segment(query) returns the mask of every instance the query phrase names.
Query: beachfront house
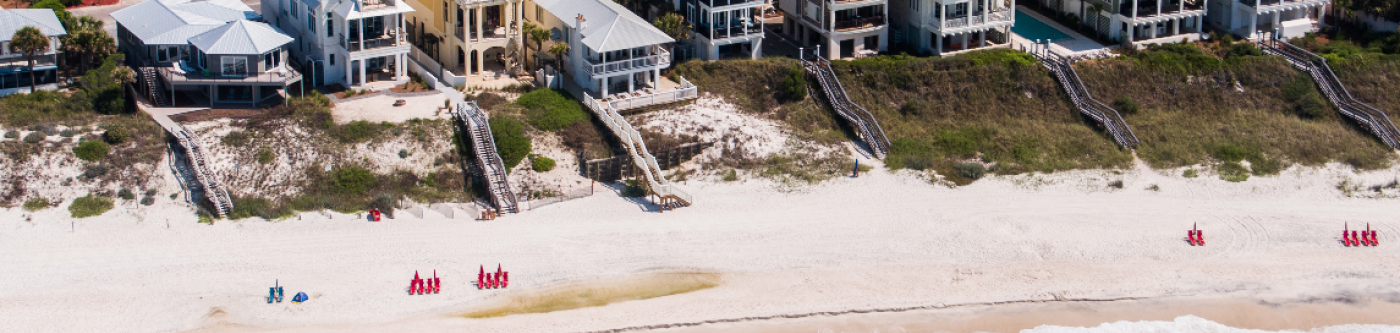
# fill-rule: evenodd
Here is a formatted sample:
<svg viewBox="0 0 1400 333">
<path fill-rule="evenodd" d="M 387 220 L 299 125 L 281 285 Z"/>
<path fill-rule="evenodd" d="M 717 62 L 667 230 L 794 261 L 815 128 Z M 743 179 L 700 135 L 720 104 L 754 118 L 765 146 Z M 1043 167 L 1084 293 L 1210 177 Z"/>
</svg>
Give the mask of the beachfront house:
<svg viewBox="0 0 1400 333">
<path fill-rule="evenodd" d="M 1284 38 L 1300 37 L 1309 32 L 1316 32 L 1325 14 L 1325 8 L 1330 4 L 1331 0 L 1214 0 L 1209 3 L 1209 24 L 1238 36 L 1252 39 L 1260 37 L 1262 33 L 1277 32 Z"/>
<path fill-rule="evenodd" d="M 418 47 L 419 53 L 443 67 L 444 76 L 483 76 L 506 72 L 516 61 L 516 52 L 523 52 L 522 17 L 525 13 L 524 0 L 400 0 L 409 4 L 416 10 L 407 16 L 407 25 L 411 42 Z"/>
<path fill-rule="evenodd" d="M 894 38 L 897 42 L 914 47 L 919 53 L 943 56 L 954 55 L 971 50 L 1009 47 L 1011 29 L 1015 22 L 1015 0 L 891 0 L 891 5 L 899 10 L 891 11 L 891 22 Z"/>
<path fill-rule="evenodd" d="M 777 6 L 784 15 L 782 30 L 808 50 L 819 49 L 822 57 L 829 59 L 844 59 L 868 56 L 887 51 L 889 34 L 887 21 L 889 0 L 779 0 Z"/>
<path fill-rule="evenodd" d="M 681 0 L 681 6 L 677 7 L 692 26 L 691 36 L 695 54 L 706 61 L 727 58 L 758 59 L 762 57 L 762 43 L 764 36 L 763 8 L 767 6 L 765 0 Z"/>
<path fill-rule="evenodd" d="M 1113 41 L 1135 45 L 1174 43 L 1199 40 L 1204 29 L 1204 25 L 1208 10 L 1207 2 L 1218 3 L 1238 0 L 1047 0 L 1037 0 L 1041 6 L 1050 7 L 1079 18 L 1082 25 L 1095 30 L 1097 34 Z"/>
<path fill-rule="evenodd" d="M 528 7 L 537 9 L 527 19 L 552 32 L 552 41 L 546 42 L 546 49 L 553 43 L 568 44 L 568 50 L 561 59 L 561 70 L 572 77 L 575 83 L 599 99 L 614 98 L 645 94 L 649 91 L 660 91 L 667 80 L 660 74 L 661 70 L 668 67 L 672 60 L 671 47 L 676 41 L 632 12 L 610 0 L 527 0 Z"/>
<path fill-rule="evenodd" d="M 120 50 L 127 55 L 127 62 L 138 69 L 138 85 L 147 99 L 157 106 L 214 106 L 218 104 L 230 104 L 239 107 L 248 107 L 282 97 L 288 86 L 301 80 L 301 74 L 289 66 L 287 45 L 293 42 L 292 37 L 273 26 L 257 21 L 263 18 L 239 0 L 149 0 L 110 14 L 116 21 Z"/>
<path fill-rule="evenodd" d="M 52 9 L 0 9 L 0 96 L 18 93 L 28 93 L 31 87 L 44 90 L 57 90 L 57 62 L 61 46 L 57 37 L 68 34 Z M 28 60 L 23 53 L 10 51 L 11 39 L 17 31 L 27 26 L 36 28 L 49 38 L 49 49 L 36 56 L 32 81 Z"/>
<path fill-rule="evenodd" d="M 314 86 L 337 84 L 347 87 L 364 87 L 370 83 L 380 81 L 398 82 L 406 81 L 408 56 L 410 47 L 405 37 L 405 14 L 414 12 L 413 8 L 402 0 L 267 0 L 261 2 L 262 12 L 271 18 L 267 21 L 297 38 L 290 49 L 294 58 L 305 67 L 309 82 Z"/>
</svg>

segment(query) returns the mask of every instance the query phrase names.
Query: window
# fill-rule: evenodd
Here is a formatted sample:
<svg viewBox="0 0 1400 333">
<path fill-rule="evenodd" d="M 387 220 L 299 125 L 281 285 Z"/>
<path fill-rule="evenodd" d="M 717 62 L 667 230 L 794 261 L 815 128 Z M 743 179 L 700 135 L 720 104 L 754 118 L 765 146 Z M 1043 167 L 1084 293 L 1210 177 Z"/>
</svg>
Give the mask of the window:
<svg viewBox="0 0 1400 333">
<path fill-rule="evenodd" d="M 329 19 L 325 21 L 326 27 L 326 36 L 329 37 L 334 37 L 334 28 L 333 21 Z"/>
<path fill-rule="evenodd" d="M 443 7 L 442 11 L 443 15 L 443 21 L 446 22 L 450 22 L 448 5 L 446 1 L 443 2 Z"/>
<path fill-rule="evenodd" d="M 298 9 L 297 11 L 294 7 L 292 10 L 290 10 L 291 17 L 296 18 L 298 18 Z"/>
<path fill-rule="evenodd" d="M 247 58 L 243 57 L 221 57 L 222 69 L 222 75 L 241 75 L 248 72 Z"/>
<path fill-rule="evenodd" d="M 543 14 L 542 7 L 537 4 L 536 3 L 535 10 L 535 20 L 543 22 Z"/>
<path fill-rule="evenodd" d="M 330 54 L 329 57 L 329 64 L 333 66 L 335 65 L 335 54 Z"/>
</svg>

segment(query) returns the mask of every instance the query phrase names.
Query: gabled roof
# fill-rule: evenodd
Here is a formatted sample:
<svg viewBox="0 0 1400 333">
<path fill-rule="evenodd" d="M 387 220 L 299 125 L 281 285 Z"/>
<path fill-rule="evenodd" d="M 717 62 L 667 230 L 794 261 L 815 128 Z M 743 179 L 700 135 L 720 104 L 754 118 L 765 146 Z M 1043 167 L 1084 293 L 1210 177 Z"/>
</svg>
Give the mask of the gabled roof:
<svg viewBox="0 0 1400 333">
<path fill-rule="evenodd" d="M 190 43 L 207 54 L 230 55 L 260 55 L 292 42 L 292 38 L 286 35 L 276 28 L 264 23 L 243 20 L 239 20 L 201 34 L 190 39 Z"/>
<path fill-rule="evenodd" d="M 112 13 L 112 17 L 125 28 L 148 45 L 166 45 L 185 44 L 189 38 L 234 21 L 262 18 L 253 9 L 237 0 L 148 0 Z"/>
<path fill-rule="evenodd" d="M 627 9 L 609 0 L 536 0 L 537 4 L 561 20 L 567 26 L 581 32 L 583 37 L 582 43 L 596 52 L 607 52 L 675 42 L 676 41 Z M 585 29 L 578 29 L 576 18 L 583 14 L 587 24 Z"/>
<path fill-rule="evenodd" d="M 44 8 L 46 9 L 10 9 L 8 10 L 0 9 L 0 42 L 6 42 L 10 41 L 15 32 L 26 26 L 31 26 L 36 28 L 46 35 L 52 37 L 66 35 L 66 31 L 57 18 L 53 10 Z"/>
</svg>

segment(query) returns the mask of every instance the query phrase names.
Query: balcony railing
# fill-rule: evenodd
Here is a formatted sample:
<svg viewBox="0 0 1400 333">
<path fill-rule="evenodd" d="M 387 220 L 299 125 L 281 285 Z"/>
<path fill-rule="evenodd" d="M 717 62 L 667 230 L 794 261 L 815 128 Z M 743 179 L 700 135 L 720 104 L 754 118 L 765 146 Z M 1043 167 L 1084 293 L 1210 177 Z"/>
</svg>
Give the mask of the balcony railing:
<svg viewBox="0 0 1400 333">
<path fill-rule="evenodd" d="M 653 55 L 603 63 L 589 61 L 589 66 L 584 66 L 585 71 L 591 76 L 601 75 L 650 67 L 661 67 L 668 66 L 671 62 L 671 53 L 663 48 L 653 46 Z"/>
<path fill-rule="evenodd" d="M 840 31 L 862 29 L 881 26 L 885 24 L 885 16 L 875 16 L 873 17 L 869 17 L 850 20 L 837 20 L 834 24 L 834 31 Z"/>
<path fill-rule="evenodd" d="M 707 38 L 712 40 L 763 34 L 763 24 L 755 18 L 754 23 L 747 24 L 738 22 L 732 23 L 730 27 L 718 26 L 714 27 L 712 32 L 710 27 L 699 25 L 695 27 L 697 33 Z"/>
<path fill-rule="evenodd" d="M 931 17 L 930 21 L 933 26 L 943 29 L 968 27 L 983 24 L 1003 22 L 1008 22 L 1012 20 L 1011 10 L 1005 9 L 991 12 L 984 18 L 981 14 L 964 17 L 952 18 L 947 18 L 944 21 L 940 21 L 937 16 Z"/>
<path fill-rule="evenodd" d="M 766 3 L 762 0 L 702 0 L 701 3 L 707 6 L 712 8 L 717 7 L 721 7 L 735 5 L 745 5 L 743 4 L 762 5 Z"/>
<path fill-rule="evenodd" d="M 388 36 L 363 40 L 363 42 L 357 39 L 351 39 L 343 44 L 348 52 L 356 52 L 397 46 L 402 44 L 403 41 L 393 36 Z"/>
<path fill-rule="evenodd" d="M 1170 2 L 1164 2 L 1161 11 L 1161 15 L 1178 14 L 1176 13 L 1204 10 L 1204 7 L 1199 2 L 1191 1 L 1187 1 L 1184 5 L 1179 1 L 1172 1 Z M 1138 7 L 1137 17 L 1149 17 L 1158 15 L 1157 8 L 1155 4 L 1144 4 Z M 1134 9 L 1130 6 L 1125 6 L 1120 8 L 1120 14 L 1126 17 L 1132 17 Z"/>
<path fill-rule="evenodd" d="M 282 68 L 260 73 L 224 75 L 214 70 L 180 71 L 173 67 L 159 67 L 158 72 L 167 82 L 176 83 L 280 83 L 285 84 L 299 81 L 302 74 L 288 66 Z"/>
<path fill-rule="evenodd" d="M 1281 5 L 1292 4 L 1297 4 L 1311 2 L 1325 2 L 1327 1 L 1311 0 L 1258 0 L 1258 8 L 1254 8 L 1257 10 L 1265 7 Z M 1255 7 L 1255 0 L 1237 0 L 1241 3 L 1251 7 Z"/>
</svg>

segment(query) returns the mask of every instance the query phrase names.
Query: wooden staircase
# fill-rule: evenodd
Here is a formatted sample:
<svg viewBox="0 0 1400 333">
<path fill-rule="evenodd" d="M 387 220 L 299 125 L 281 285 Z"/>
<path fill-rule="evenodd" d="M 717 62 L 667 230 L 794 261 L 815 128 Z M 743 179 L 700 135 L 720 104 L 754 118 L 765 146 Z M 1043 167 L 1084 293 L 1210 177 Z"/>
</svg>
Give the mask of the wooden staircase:
<svg viewBox="0 0 1400 333">
<path fill-rule="evenodd" d="M 215 213 L 221 216 L 227 216 L 234 206 L 225 187 L 215 177 L 204 156 L 204 152 L 197 139 L 194 135 L 182 126 L 175 125 L 173 126 L 164 126 L 184 149 L 192 170 L 196 179 L 204 190 L 204 196 L 210 200 L 215 209 Z"/>
<path fill-rule="evenodd" d="M 1295 67 L 1309 74 L 1314 80 L 1323 93 L 1338 109 L 1343 115 L 1357 122 L 1371 132 L 1392 149 L 1400 149 L 1400 132 L 1385 113 L 1355 99 L 1336 76 L 1327 63 L 1326 59 L 1289 43 L 1274 38 L 1270 38 L 1260 42 L 1261 49 L 1269 54 L 1282 56 Z"/>
<path fill-rule="evenodd" d="M 816 78 L 830 104 L 837 114 L 845 120 L 855 129 L 857 136 L 869 146 L 873 155 L 877 158 L 882 159 L 887 155 L 890 143 L 882 129 L 871 113 L 849 99 L 849 97 L 831 67 L 829 61 L 818 56 L 814 61 L 801 60 L 804 68 L 807 72 Z"/>
<path fill-rule="evenodd" d="M 482 173 L 483 178 L 487 181 L 489 191 L 493 202 L 501 213 L 519 213 L 518 199 L 511 189 L 507 177 L 507 171 L 497 151 L 487 119 L 481 112 L 479 106 L 473 101 L 463 103 L 459 103 L 454 114 L 457 119 L 462 122 L 470 138 L 477 164 Z"/>
<path fill-rule="evenodd" d="M 166 95 L 156 70 L 154 67 L 140 67 L 140 85 L 146 98 L 156 107 L 167 107 L 172 106 L 170 99 Z"/>
<path fill-rule="evenodd" d="M 688 194 L 669 182 L 662 174 L 662 169 L 656 159 L 647 149 L 639 132 L 635 130 L 617 110 L 606 103 L 601 104 L 588 95 L 584 94 L 584 104 L 590 108 L 619 139 L 644 177 L 651 192 L 661 199 L 660 205 L 663 210 L 680 206 L 690 206 L 693 202 L 692 197 Z"/>
<path fill-rule="evenodd" d="M 1116 143 L 1125 148 L 1134 149 L 1140 142 L 1131 129 L 1116 110 L 1094 99 L 1073 67 L 1071 60 L 1049 51 L 1029 52 L 1037 57 L 1046 68 L 1050 70 L 1057 80 L 1061 83 L 1072 102 L 1081 113 L 1099 123 Z"/>
</svg>

